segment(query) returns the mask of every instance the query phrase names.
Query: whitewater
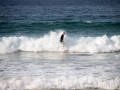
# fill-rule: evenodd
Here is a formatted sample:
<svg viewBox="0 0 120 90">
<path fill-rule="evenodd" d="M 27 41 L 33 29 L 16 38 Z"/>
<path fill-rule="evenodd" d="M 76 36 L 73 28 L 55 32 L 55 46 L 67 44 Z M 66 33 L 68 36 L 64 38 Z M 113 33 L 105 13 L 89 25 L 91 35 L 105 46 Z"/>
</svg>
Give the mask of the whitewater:
<svg viewBox="0 0 120 90">
<path fill-rule="evenodd" d="M 83 53 L 73 53 L 53 52 L 41 52 L 37 53 L 31 52 L 13 52 L 15 53 L 5 54 L 1 54 L 0 57 L 0 90 L 69 90 L 77 90 L 75 89 L 82 90 L 107 90 L 120 90 L 120 53 L 101 53 L 97 54 Z"/>
<path fill-rule="evenodd" d="M 61 47 L 60 40 L 60 35 L 61 35 L 63 31 L 51 31 L 50 33 L 43 35 L 45 36 L 40 37 L 36 37 L 20 36 L 14 36 L 4 37 L 0 38 L 0 54 L 10 53 L 20 51 L 26 51 L 41 52 L 45 52 L 43 51 L 50 52 L 59 52 Z M 91 36 L 86 37 L 82 36 L 83 35 L 77 36 L 72 35 L 74 36 L 65 35 L 65 45 L 67 49 L 68 47 L 69 52 L 90 53 L 97 53 L 114 52 L 119 52 L 120 50 L 120 35 L 116 35 L 109 37 L 106 35 L 94 37 L 89 37 Z"/>
<path fill-rule="evenodd" d="M 60 42 L 60 37 L 63 31 L 65 30 L 59 30 L 55 31 L 51 31 L 41 36 L 17 36 L 1 37 L 0 40 L 0 90 L 55 90 L 69 90 L 77 90 L 75 89 L 82 90 L 80 89 L 87 90 L 106 90 L 104 89 L 113 90 L 120 90 L 120 35 L 106 36 L 108 35 L 97 36 L 91 37 L 93 36 L 88 36 L 69 34 L 66 30 L 66 34 L 64 38 L 65 42 L 65 46 L 70 51 L 66 52 L 62 52 L 59 50 L 63 47 L 62 46 Z"/>
</svg>

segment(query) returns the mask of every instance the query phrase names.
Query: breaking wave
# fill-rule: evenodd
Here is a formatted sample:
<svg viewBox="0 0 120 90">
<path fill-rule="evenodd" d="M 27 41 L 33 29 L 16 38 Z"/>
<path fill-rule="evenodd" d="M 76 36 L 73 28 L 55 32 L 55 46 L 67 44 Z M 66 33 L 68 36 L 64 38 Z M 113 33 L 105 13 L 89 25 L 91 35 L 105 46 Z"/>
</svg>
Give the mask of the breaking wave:
<svg viewBox="0 0 120 90">
<path fill-rule="evenodd" d="M 21 51 L 31 51 L 36 52 L 49 51 L 47 52 L 55 51 L 59 52 L 61 47 L 62 47 L 59 41 L 61 35 L 63 31 L 57 31 L 55 32 L 51 31 L 50 33 L 45 35 L 42 37 L 35 37 L 19 36 L 20 37 L 16 36 L 4 37 L 0 38 L 0 54 L 11 53 L 11 52 L 15 52 L 20 50 Z M 68 47 L 69 52 L 73 52 L 88 53 L 98 53 L 111 52 L 115 52 L 120 51 L 120 35 L 116 35 L 109 37 L 106 35 L 95 37 L 86 37 L 82 36 L 72 37 L 68 35 L 65 35 L 65 45 L 67 49 Z"/>
<path fill-rule="evenodd" d="M 9 90 L 7 89 L 11 90 L 15 89 L 20 90 L 22 89 L 26 90 L 24 89 L 30 90 L 28 89 L 33 90 L 39 90 L 37 89 L 44 90 L 59 90 L 63 89 L 66 90 L 70 89 L 68 90 L 80 89 L 85 90 L 83 89 L 88 90 L 102 90 L 107 89 L 114 90 L 118 90 L 120 89 L 119 85 L 120 85 L 119 81 L 120 79 L 119 77 L 113 78 L 115 79 L 110 79 L 106 80 L 102 77 L 96 77 L 88 76 L 78 77 L 72 76 L 66 77 L 62 76 L 64 77 L 56 77 L 56 78 L 40 76 L 38 77 L 31 77 L 25 76 L 27 77 L 16 77 L 5 79 L 0 79 L 0 88 L 3 90 Z"/>
</svg>

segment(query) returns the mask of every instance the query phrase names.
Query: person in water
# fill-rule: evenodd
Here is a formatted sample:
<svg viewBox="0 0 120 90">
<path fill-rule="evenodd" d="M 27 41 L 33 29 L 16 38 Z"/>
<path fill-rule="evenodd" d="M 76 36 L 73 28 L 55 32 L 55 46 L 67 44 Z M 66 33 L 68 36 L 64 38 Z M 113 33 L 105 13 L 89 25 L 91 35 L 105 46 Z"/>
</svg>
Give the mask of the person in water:
<svg viewBox="0 0 120 90">
<path fill-rule="evenodd" d="M 64 37 L 65 33 L 64 31 L 60 38 L 60 41 L 63 47 L 64 47 L 65 43 L 64 42 Z"/>
</svg>

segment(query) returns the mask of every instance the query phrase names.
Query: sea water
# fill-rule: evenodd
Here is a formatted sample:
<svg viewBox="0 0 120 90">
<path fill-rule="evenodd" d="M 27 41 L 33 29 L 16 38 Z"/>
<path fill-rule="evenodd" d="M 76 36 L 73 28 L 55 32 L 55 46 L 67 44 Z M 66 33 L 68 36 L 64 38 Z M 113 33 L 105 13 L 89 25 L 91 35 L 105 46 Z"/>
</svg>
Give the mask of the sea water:
<svg viewBox="0 0 120 90">
<path fill-rule="evenodd" d="M 109 0 L 104 0 L 99 1 L 93 0 L 88 1 L 86 0 L 65 0 L 57 0 L 45 1 L 41 0 L 29 1 L 4 1 L 0 1 L 0 90 L 46 90 L 60 90 L 58 89 L 67 90 L 93 90 L 97 89 L 99 90 L 103 89 L 114 90 L 120 90 L 120 8 L 120 2 L 116 0 L 115 1 Z M 63 47 L 60 42 L 60 37 L 63 32 L 66 32 L 64 39 L 65 43 L 65 47 L 69 50 L 66 52 L 62 52 L 59 50 Z"/>
</svg>

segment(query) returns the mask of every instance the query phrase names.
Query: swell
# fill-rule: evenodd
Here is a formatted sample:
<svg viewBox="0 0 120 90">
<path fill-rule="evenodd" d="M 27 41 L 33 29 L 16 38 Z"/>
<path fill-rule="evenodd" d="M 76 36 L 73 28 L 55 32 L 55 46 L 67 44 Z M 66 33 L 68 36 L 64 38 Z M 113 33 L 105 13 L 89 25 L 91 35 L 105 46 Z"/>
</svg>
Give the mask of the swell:
<svg viewBox="0 0 120 90">
<path fill-rule="evenodd" d="M 81 30 L 81 29 L 85 30 L 90 29 L 88 30 L 98 29 L 99 31 L 99 32 L 104 29 L 108 31 L 112 29 L 113 30 L 119 33 L 120 23 L 120 22 L 100 22 L 84 21 L 59 21 L 57 22 L 53 21 L 49 21 L 47 22 L 36 22 L 26 23 L 10 22 L 0 22 L 0 33 L 8 33 L 12 32 L 13 33 L 21 31 L 26 31 L 30 32 L 34 30 L 34 31 L 38 30 L 37 31 L 43 30 L 42 31 L 49 30 L 62 29 L 71 30 L 75 29 L 73 30 Z"/>
<path fill-rule="evenodd" d="M 56 24 L 70 25 L 86 25 L 97 26 L 95 25 L 100 26 L 98 25 L 103 26 L 101 25 L 112 26 L 110 25 L 115 26 L 120 26 L 120 22 L 109 22 L 111 21 L 105 22 L 99 22 L 95 21 L 97 22 L 91 21 L 87 20 L 89 21 L 85 20 L 87 21 L 71 21 L 73 20 L 69 21 L 65 20 L 64 22 L 64 20 L 60 20 L 59 22 L 59 19 L 56 23 L 56 20 L 54 21 L 55 20 L 51 21 L 47 20 L 49 21 L 40 21 L 38 22 L 34 21 L 36 22 L 33 21 L 28 23 L 22 22 L 3 22 L 5 21 L 1 22 L 0 21 L 0 26 L 4 25 L 2 26 L 10 24 L 13 25 L 20 25 L 18 26 L 27 25 L 37 25 L 35 26 L 43 25 Z"/>
</svg>

